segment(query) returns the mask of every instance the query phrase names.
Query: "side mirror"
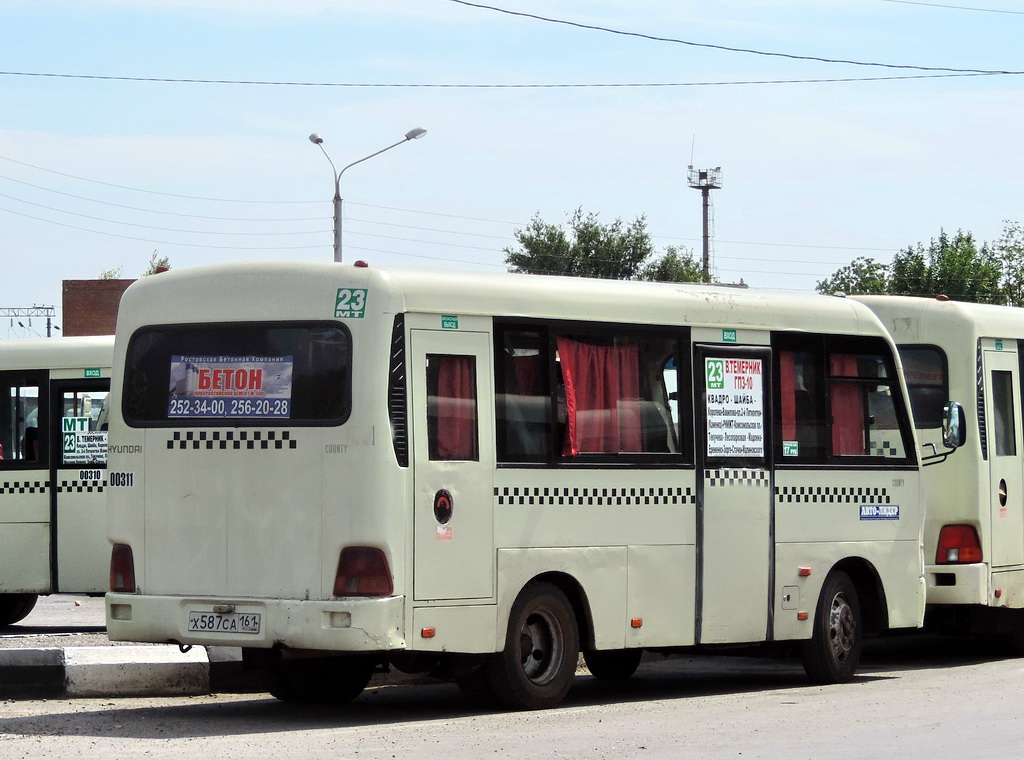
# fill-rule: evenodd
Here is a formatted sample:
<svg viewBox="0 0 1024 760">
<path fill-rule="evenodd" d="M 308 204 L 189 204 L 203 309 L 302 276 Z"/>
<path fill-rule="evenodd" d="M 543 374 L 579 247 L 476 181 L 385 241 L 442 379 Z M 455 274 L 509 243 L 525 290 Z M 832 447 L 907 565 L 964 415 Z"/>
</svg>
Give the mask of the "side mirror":
<svg viewBox="0 0 1024 760">
<path fill-rule="evenodd" d="M 954 449 L 963 446 L 966 440 L 966 419 L 964 410 L 956 401 L 950 401 L 944 408 L 944 413 L 942 431 L 943 443 L 947 448 Z"/>
</svg>

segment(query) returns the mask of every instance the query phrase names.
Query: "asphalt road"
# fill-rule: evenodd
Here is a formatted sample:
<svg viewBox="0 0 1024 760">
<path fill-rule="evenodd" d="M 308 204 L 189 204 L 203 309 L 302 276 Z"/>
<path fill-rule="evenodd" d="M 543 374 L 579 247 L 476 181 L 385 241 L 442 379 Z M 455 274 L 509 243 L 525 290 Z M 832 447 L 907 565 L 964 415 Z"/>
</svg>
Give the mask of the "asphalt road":
<svg viewBox="0 0 1024 760">
<path fill-rule="evenodd" d="M 798 664 L 727 657 L 694 657 L 644 663 L 633 681 L 616 687 L 580 676 L 562 707 L 547 711 L 526 713 L 484 712 L 467 703 L 455 687 L 448 684 L 371 688 L 350 705 L 330 707 L 293 706 L 256 694 L 179 698 L 42 700 L 0 702 L 0 757 L 10 758 L 241 757 L 423 758 L 453 760 L 484 757 L 519 758 L 695 758 L 872 760 L 879 758 L 926 760 L 953 755 L 999 759 L 1021 757 L 1024 740 L 1024 660 L 999 658 L 992 650 L 965 642 L 926 636 L 873 642 L 868 648 L 862 672 L 851 684 L 809 687 Z"/>
</svg>

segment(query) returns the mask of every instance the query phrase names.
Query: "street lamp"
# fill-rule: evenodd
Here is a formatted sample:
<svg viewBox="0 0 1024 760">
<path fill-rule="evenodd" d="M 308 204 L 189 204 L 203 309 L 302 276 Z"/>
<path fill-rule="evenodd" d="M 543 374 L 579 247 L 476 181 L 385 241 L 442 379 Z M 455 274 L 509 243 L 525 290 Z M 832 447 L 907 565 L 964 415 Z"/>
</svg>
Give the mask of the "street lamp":
<svg viewBox="0 0 1024 760">
<path fill-rule="evenodd" d="M 330 157 L 323 146 L 323 138 L 317 133 L 309 134 L 309 140 L 320 148 L 331 165 L 334 178 L 335 190 L 333 201 L 334 225 L 334 262 L 342 262 L 342 200 L 340 192 L 340 178 L 345 171 L 353 166 L 383 153 L 406 142 L 421 138 L 428 131 L 421 127 L 416 127 L 407 132 L 402 140 L 349 164 L 338 171 Z"/>
</svg>

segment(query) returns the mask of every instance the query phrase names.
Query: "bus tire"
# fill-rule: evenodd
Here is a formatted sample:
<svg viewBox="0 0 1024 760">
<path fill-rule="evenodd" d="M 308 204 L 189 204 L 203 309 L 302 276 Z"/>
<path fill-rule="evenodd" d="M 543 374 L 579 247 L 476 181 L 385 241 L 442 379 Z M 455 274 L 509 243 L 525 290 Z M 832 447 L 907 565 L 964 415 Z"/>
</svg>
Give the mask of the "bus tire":
<svg viewBox="0 0 1024 760">
<path fill-rule="evenodd" d="M 22 620 L 29 615 L 35 606 L 39 595 L 30 593 L 22 593 L 20 594 L 0 594 L 0 627 L 6 627 Z"/>
<path fill-rule="evenodd" d="M 360 657 L 333 657 L 326 658 L 286 660 L 273 663 L 267 673 L 269 694 L 282 701 L 312 704 L 343 704 L 353 700 L 365 689 L 377 665 L 373 660 Z"/>
<path fill-rule="evenodd" d="M 827 577 L 817 604 L 812 638 L 802 644 L 801 651 L 803 666 L 809 679 L 816 684 L 829 684 L 846 682 L 852 679 L 859 663 L 863 632 L 860 605 L 856 589 L 846 572 L 835 571 Z"/>
<path fill-rule="evenodd" d="M 638 648 L 634 649 L 600 650 L 584 650 L 584 660 L 589 671 L 596 678 L 601 680 L 617 682 L 628 680 L 635 672 L 640 662 L 644 650 Z"/>
<path fill-rule="evenodd" d="M 526 586 L 511 609 L 504 650 L 486 662 L 484 669 L 489 687 L 501 705 L 513 709 L 543 709 L 555 706 L 563 699 L 573 683 L 579 652 L 579 632 L 572 606 L 562 591 L 551 583 L 539 582 Z"/>
</svg>

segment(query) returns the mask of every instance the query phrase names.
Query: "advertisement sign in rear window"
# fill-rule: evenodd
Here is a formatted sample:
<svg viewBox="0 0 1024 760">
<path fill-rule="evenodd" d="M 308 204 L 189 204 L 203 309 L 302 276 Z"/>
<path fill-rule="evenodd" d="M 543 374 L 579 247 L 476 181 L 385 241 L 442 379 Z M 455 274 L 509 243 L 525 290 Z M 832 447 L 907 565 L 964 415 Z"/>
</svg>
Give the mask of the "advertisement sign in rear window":
<svg viewBox="0 0 1024 760">
<path fill-rule="evenodd" d="M 241 419 L 287 418 L 291 417 L 293 356 L 194 356 L 172 355 L 170 363 L 170 383 L 167 418 L 218 418 Z"/>
</svg>

